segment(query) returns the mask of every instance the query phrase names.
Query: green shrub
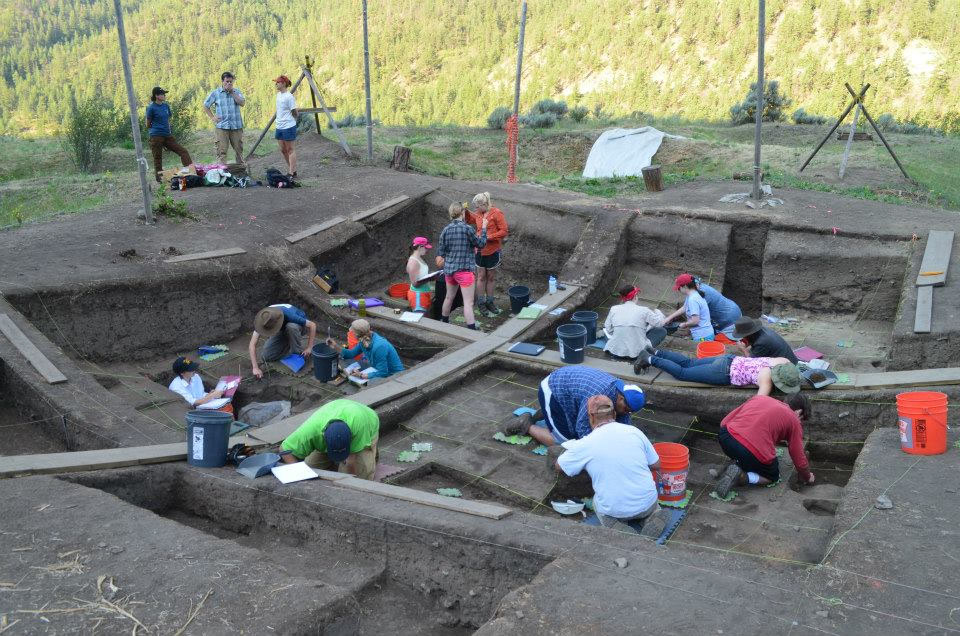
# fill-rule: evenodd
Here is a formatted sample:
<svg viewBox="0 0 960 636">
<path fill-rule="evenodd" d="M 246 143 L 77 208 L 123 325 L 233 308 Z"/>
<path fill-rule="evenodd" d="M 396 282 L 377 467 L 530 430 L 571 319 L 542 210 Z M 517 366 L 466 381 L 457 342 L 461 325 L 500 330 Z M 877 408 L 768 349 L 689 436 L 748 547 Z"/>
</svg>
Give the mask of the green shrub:
<svg viewBox="0 0 960 636">
<path fill-rule="evenodd" d="M 115 117 L 112 104 L 95 95 L 78 103 L 71 94 L 71 102 L 61 134 L 61 143 L 78 169 L 89 173 L 96 172 L 102 163 L 104 147 L 111 141 L 115 131 Z"/>
<path fill-rule="evenodd" d="M 587 116 L 589 112 L 588 108 L 584 106 L 578 105 L 571 109 L 569 113 L 571 119 L 576 122 L 580 122 L 584 120 Z"/>
<path fill-rule="evenodd" d="M 558 119 L 556 115 L 552 113 L 538 113 L 536 114 L 529 114 L 521 116 L 519 123 L 531 128 L 547 128 L 552 127 L 557 123 Z"/>
<path fill-rule="evenodd" d="M 489 129 L 499 130 L 503 129 L 507 121 L 512 114 L 512 109 L 501 106 L 493 110 L 487 118 L 487 125 Z"/>
<path fill-rule="evenodd" d="M 171 109 L 170 127 L 172 136 L 181 144 L 187 144 L 195 139 L 199 128 L 197 111 L 195 109 L 178 107 L 175 103 L 168 101 Z M 111 104 L 109 108 L 111 112 L 113 132 L 111 138 L 111 142 L 125 148 L 133 149 L 133 142 L 129 111 L 127 106 L 116 107 Z M 138 122 L 141 133 L 141 140 L 146 148 L 149 136 L 145 116 L 145 109 L 141 109 L 138 116 Z M 191 103 L 186 97 L 181 103 Z"/>
<path fill-rule="evenodd" d="M 785 119 L 784 111 L 793 101 L 779 93 L 779 82 L 774 79 L 766 83 L 763 98 L 762 121 L 781 121 Z M 755 121 L 757 84 L 753 83 L 744 101 L 731 107 L 730 112 L 731 120 L 734 125 L 743 124 Z"/>
<path fill-rule="evenodd" d="M 793 122 L 797 124 L 806 124 L 821 125 L 827 123 L 827 118 L 819 115 L 808 114 L 803 108 L 798 108 L 792 115 Z"/>
<path fill-rule="evenodd" d="M 549 99 L 543 99 L 534 104 L 527 115 L 554 114 L 557 120 L 561 119 L 567 114 L 568 110 L 567 104 L 561 100 L 556 101 Z"/>
<path fill-rule="evenodd" d="M 336 125 L 341 128 L 356 127 L 362 127 L 366 126 L 366 120 L 365 115 L 358 115 L 348 114 L 340 120 L 336 120 Z M 373 118 L 373 125 L 380 125 L 380 120 Z"/>
<path fill-rule="evenodd" d="M 942 130 L 925 126 L 913 121 L 898 122 L 892 114 L 885 113 L 875 119 L 875 123 L 882 132 L 890 132 L 904 134 L 925 134 L 937 136 L 942 136 L 945 132 Z"/>
<path fill-rule="evenodd" d="M 153 205 L 153 210 L 158 216 L 162 216 L 178 220 L 186 219 L 197 220 L 195 216 L 189 212 L 186 201 L 182 199 L 175 199 L 171 197 L 165 184 L 160 184 L 155 193 Z"/>
</svg>

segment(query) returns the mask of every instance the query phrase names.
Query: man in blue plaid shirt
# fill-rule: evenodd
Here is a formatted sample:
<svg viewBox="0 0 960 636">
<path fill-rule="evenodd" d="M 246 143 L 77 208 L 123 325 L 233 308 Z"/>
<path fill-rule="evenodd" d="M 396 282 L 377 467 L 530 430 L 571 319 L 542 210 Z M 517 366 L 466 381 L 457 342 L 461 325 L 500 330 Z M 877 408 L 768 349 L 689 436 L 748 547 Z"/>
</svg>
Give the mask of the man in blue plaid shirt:
<svg viewBox="0 0 960 636">
<path fill-rule="evenodd" d="M 243 165 L 243 142 L 242 138 L 244 125 L 240 108 L 245 104 L 245 99 L 242 93 L 234 87 L 235 76 L 228 71 L 221 74 L 221 86 L 211 92 L 204 102 L 204 111 L 215 125 L 217 162 L 225 165 L 227 161 L 227 149 L 232 146 L 236 154 L 237 163 Z M 215 104 L 216 112 L 212 110 Z"/>
<path fill-rule="evenodd" d="M 610 399 L 614 406 L 617 423 L 630 424 L 630 413 L 640 410 L 645 403 L 644 393 L 638 385 L 626 385 L 622 380 L 599 370 L 585 366 L 568 366 L 554 371 L 541 382 L 538 393 L 540 410 L 533 415 L 524 414 L 508 424 L 503 431 L 506 435 L 519 434 L 529 435 L 547 447 L 582 438 L 591 432 L 587 400 L 592 396 L 603 395 Z M 544 419 L 544 426 L 533 423 Z"/>
</svg>

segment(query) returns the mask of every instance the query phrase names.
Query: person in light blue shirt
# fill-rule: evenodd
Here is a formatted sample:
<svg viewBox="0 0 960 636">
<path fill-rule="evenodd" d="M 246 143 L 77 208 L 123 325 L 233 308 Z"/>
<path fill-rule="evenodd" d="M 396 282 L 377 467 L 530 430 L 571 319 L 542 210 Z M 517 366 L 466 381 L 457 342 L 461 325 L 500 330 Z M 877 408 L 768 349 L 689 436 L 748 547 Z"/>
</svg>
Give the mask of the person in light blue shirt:
<svg viewBox="0 0 960 636">
<path fill-rule="evenodd" d="M 368 321 L 363 319 L 354 320 L 350 328 L 358 339 L 358 344 L 352 348 L 343 347 L 341 353 L 342 359 L 352 359 L 358 355 L 362 354 L 363 358 L 360 362 L 361 368 L 353 373 L 362 379 L 377 380 L 389 377 L 404 370 L 402 362 L 394 346 L 385 338 L 379 334 L 374 333 Z M 338 345 L 332 339 L 328 339 L 327 345 L 335 349 Z M 372 368 L 376 370 L 364 373 L 364 368 Z"/>
<path fill-rule="evenodd" d="M 157 182 L 161 182 L 163 149 L 166 149 L 177 154 L 180 158 L 183 166 L 188 167 L 193 163 L 190 154 L 184 147 L 180 145 L 172 135 L 170 126 L 171 110 L 166 98 L 167 91 L 158 86 L 152 89 L 151 102 L 146 109 L 145 118 L 148 129 L 149 143 L 153 158 L 156 178 Z"/>
<path fill-rule="evenodd" d="M 706 300 L 697 289 L 697 284 L 693 276 L 687 273 L 679 275 L 675 280 L 674 289 L 685 296 L 684 305 L 665 319 L 667 323 L 672 322 L 682 315 L 686 315 L 686 320 L 680 324 L 680 328 L 689 328 L 691 337 L 695 342 L 710 341 L 714 340 L 715 334 L 711 318 L 710 309 Z"/>
<path fill-rule="evenodd" d="M 742 315 L 740 307 L 732 300 L 722 295 L 719 291 L 707 284 L 703 283 L 698 279 L 694 279 L 698 289 L 705 300 L 709 309 L 712 323 L 715 333 L 722 333 L 731 340 L 736 341 L 733 336 L 734 324 Z"/>
<path fill-rule="evenodd" d="M 245 99 L 242 93 L 234 87 L 235 77 L 231 72 L 224 72 L 221 76 L 221 86 L 211 91 L 204 102 L 204 110 L 215 126 L 216 140 L 217 162 L 226 165 L 228 147 L 232 146 L 236 154 L 237 163 L 244 165 L 243 152 L 243 142 L 242 138 L 244 125 L 240 109 L 245 103 Z"/>
</svg>

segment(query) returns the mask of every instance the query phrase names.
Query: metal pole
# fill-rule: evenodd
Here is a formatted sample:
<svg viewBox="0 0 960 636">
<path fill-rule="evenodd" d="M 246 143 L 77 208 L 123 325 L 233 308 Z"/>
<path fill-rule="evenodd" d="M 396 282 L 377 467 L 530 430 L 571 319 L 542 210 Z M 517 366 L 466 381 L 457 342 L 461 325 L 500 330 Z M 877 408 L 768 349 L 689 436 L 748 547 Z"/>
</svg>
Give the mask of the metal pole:
<svg viewBox="0 0 960 636">
<path fill-rule="evenodd" d="M 519 114 L 520 88 L 525 29 L 525 25 L 527 12 L 527 3 L 525 0 L 522 5 L 520 28 L 519 32 L 517 61 L 513 112 L 514 116 Z"/>
<path fill-rule="evenodd" d="M 371 101 L 370 74 L 367 15 L 367 0 L 363 0 L 362 4 L 363 10 L 363 33 L 364 55 L 365 88 L 366 104 L 366 125 L 367 147 L 367 161 L 372 163 L 373 159 L 373 147 Z"/>
<path fill-rule="evenodd" d="M 137 111 L 137 102 L 134 92 L 124 25 L 120 0 L 113 0 L 117 19 L 118 34 L 128 102 L 137 163 L 142 192 L 144 209 L 141 217 L 148 223 L 153 223 L 150 188 L 146 176 L 146 160 L 144 156 Z"/>
<path fill-rule="evenodd" d="M 764 102 L 764 66 L 765 0 L 759 0 L 758 23 L 758 70 L 756 94 L 754 171 L 753 198 L 758 201 L 761 199 L 761 142 L 762 114 Z"/>
</svg>

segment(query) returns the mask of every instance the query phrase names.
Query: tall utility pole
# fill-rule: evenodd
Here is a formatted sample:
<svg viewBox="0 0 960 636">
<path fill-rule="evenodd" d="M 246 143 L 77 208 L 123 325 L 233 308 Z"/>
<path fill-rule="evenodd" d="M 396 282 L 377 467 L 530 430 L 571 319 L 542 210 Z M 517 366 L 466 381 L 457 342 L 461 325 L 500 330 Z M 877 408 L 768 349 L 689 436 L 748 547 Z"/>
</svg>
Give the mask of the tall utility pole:
<svg viewBox="0 0 960 636">
<path fill-rule="evenodd" d="M 365 87 L 366 109 L 367 162 L 372 163 L 373 155 L 372 116 L 370 78 L 367 12 L 367 0 L 362 0 L 363 14 L 363 34 L 364 56 Z"/>
<path fill-rule="evenodd" d="M 524 42 L 525 26 L 527 11 L 527 2 L 523 0 L 518 43 L 518 50 L 516 72 L 515 88 L 513 114 L 517 117 L 519 110 L 520 88 Z"/>
<path fill-rule="evenodd" d="M 764 103 L 764 55 L 765 33 L 765 0 L 759 0 L 758 25 L 758 70 L 756 94 L 754 173 L 754 177 L 752 197 L 757 201 L 761 201 L 761 130 L 762 114 Z"/>
<path fill-rule="evenodd" d="M 120 0 L 113 0 L 117 19 L 118 35 L 127 94 L 135 150 L 142 192 L 144 209 L 142 216 L 147 223 L 153 223 L 153 217 L 151 205 L 151 196 L 146 174 L 146 160 L 144 156 L 137 111 L 137 102 L 134 92 L 123 18 Z"/>
</svg>

